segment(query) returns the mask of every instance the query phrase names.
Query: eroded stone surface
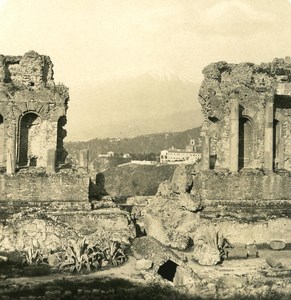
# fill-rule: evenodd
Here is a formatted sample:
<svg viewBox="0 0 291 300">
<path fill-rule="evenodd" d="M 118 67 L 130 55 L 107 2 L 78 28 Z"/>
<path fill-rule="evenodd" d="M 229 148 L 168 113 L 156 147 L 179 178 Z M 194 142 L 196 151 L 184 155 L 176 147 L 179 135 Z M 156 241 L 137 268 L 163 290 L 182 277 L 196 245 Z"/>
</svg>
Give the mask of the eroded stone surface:
<svg viewBox="0 0 291 300">
<path fill-rule="evenodd" d="M 291 85 L 290 80 L 291 68 L 290 59 L 275 59 L 271 62 L 258 65 L 248 63 L 232 64 L 225 62 L 212 63 L 203 69 L 204 78 L 199 93 L 199 99 L 205 119 L 202 129 L 202 135 L 209 140 L 209 148 L 206 152 L 211 156 L 210 168 L 231 168 L 231 135 L 232 125 L 236 120 L 231 118 L 231 101 L 237 101 L 238 132 L 232 134 L 232 136 L 239 135 L 238 142 L 238 153 L 232 153 L 238 156 L 238 168 L 272 168 L 273 163 L 275 168 L 290 170 L 291 140 L 290 130 L 291 110 Z M 269 138 L 266 137 L 273 131 L 276 136 L 276 140 L 272 146 L 272 133 Z M 268 115 L 270 110 L 270 121 Z"/>
<path fill-rule="evenodd" d="M 66 249 L 69 239 L 77 240 L 86 236 L 87 242 L 97 243 L 101 244 L 109 240 L 113 240 L 118 241 L 124 244 L 135 237 L 135 229 L 133 224 L 131 224 L 128 213 L 124 212 L 116 208 L 114 209 L 92 211 L 88 210 L 72 211 L 40 211 L 33 214 L 28 211 L 13 215 L 5 219 L 5 224 L 0 222 L 0 251 L 22 251 L 33 245 L 46 253 L 60 249 Z"/>
<path fill-rule="evenodd" d="M 64 163 L 64 158 L 63 139 L 66 135 L 66 131 L 63 128 L 66 122 L 66 118 L 67 104 L 69 100 L 68 88 L 61 84 L 55 85 L 53 78 L 53 64 L 48 56 L 38 54 L 34 51 L 30 51 L 21 56 L 6 56 L 0 55 L 0 130 L 3 136 L 0 150 L 0 167 L 5 168 L 8 173 L 14 173 L 16 167 L 34 166 L 48 168 L 48 172 L 54 172 L 54 163 L 60 164 Z M 54 152 L 53 156 L 48 154 L 52 149 Z M 14 150 L 15 146 L 18 150 L 17 156 Z"/>
<path fill-rule="evenodd" d="M 153 262 L 151 260 L 142 258 L 142 259 L 136 261 L 136 266 L 135 266 L 137 270 L 147 270 L 151 268 L 153 264 Z"/>
<path fill-rule="evenodd" d="M 270 243 L 270 245 L 271 249 L 276 250 L 283 250 L 285 247 L 286 246 L 284 241 L 278 240 L 272 240 Z"/>
</svg>

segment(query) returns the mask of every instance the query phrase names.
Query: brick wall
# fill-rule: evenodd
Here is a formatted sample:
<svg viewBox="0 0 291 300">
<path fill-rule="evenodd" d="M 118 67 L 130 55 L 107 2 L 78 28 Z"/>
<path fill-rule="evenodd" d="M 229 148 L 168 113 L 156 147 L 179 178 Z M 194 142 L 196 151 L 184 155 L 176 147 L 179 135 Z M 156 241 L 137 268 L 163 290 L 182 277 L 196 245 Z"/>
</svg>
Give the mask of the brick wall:
<svg viewBox="0 0 291 300">
<path fill-rule="evenodd" d="M 194 184 L 193 188 L 196 192 L 201 194 L 204 200 L 230 200 L 234 201 L 245 200 L 286 200 L 291 199 L 291 194 L 290 190 L 291 182 L 291 172 L 273 173 L 267 175 L 259 171 L 251 171 L 244 173 L 230 174 L 226 172 L 205 171 L 194 177 Z"/>
</svg>

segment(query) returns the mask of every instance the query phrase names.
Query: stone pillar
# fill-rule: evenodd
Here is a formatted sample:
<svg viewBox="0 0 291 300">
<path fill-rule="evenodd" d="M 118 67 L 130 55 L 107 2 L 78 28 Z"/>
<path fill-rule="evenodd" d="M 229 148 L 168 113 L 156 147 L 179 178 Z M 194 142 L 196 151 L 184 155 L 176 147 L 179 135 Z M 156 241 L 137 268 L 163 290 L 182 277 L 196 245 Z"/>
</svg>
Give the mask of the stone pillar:
<svg viewBox="0 0 291 300">
<path fill-rule="evenodd" d="M 230 102 L 230 143 L 229 164 L 229 168 L 230 172 L 236 172 L 238 171 L 239 163 L 239 105 L 238 100 L 234 99 L 231 99 Z"/>
<path fill-rule="evenodd" d="M 14 174 L 16 169 L 16 127 L 15 125 L 11 125 L 11 129 L 10 127 L 9 129 L 6 148 L 7 150 L 6 170 L 6 173 L 9 174 Z"/>
<path fill-rule="evenodd" d="M 201 134 L 202 142 L 202 151 L 201 168 L 203 170 L 209 170 L 210 168 L 210 144 L 209 140 L 210 140 L 207 134 L 205 132 L 202 136 Z"/>
<path fill-rule="evenodd" d="M 79 154 L 79 167 L 87 171 L 88 171 L 89 157 L 89 150 L 87 149 L 83 149 L 85 150 L 81 150 Z"/>
<path fill-rule="evenodd" d="M 273 169 L 273 132 L 274 112 L 274 97 L 270 97 L 266 99 L 265 114 L 265 121 L 264 142 L 264 169 L 272 171 Z"/>
<path fill-rule="evenodd" d="M 56 151 L 53 149 L 48 149 L 47 154 L 47 161 L 46 172 L 49 173 L 55 173 L 56 169 L 55 166 L 56 168 Z"/>
</svg>

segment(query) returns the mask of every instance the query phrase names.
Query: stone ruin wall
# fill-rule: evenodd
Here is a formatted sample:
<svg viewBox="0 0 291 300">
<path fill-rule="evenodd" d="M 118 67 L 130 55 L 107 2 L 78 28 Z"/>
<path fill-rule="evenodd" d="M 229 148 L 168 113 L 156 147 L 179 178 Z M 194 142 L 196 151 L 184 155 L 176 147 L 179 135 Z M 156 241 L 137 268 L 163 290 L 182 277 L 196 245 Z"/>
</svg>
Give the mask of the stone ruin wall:
<svg viewBox="0 0 291 300">
<path fill-rule="evenodd" d="M 250 162 L 245 167 L 253 169 L 258 168 L 260 169 L 265 167 L 264 162 L 266 108 L 268 102 L 272 102 L 274 106 L 273 123 L 274 121 L 274 130 L 277 134 L 276 149 L 277 153 L 273 153 L 277 158 L 277 168 L 282 169 L 291 170 L 291 136 L 290 132 L 291 114 L 291 58 L 284 59 L 274 59 L 273 62 L 257 65 L 250 63 L 231 64 L 224 62 L 212 63 L 203 70 L 204 79 L 199 92 L 199 99 L 205 119 L 202 129 L 202 136 L 209 138 L 209 153 L 212 157 L 216 156 L 215 168 L 223 168 L 228 169 L 230 165 L 231 108 L 231 101 L 237 101 L 239 106 L 239 115 L 249 126 L 245 129 L 248 136 L 248 140 L 245 147 L 250 149 L 247 155 Z"/>
<path fill-rule="evenodd" d="M 77 201 L 88 201 L 88 191 L 89 183 L 88 176 L 72 170 L 57 172 L 65 162 L 66 152 L 63 146 L 63 140 L 66 135 L 65 125 L 69 98 L 68 88 L 61 84 L 55 85 L 53 75 L 53 65 L 51 59 L 47 56 L 38 54 L 34 51 L 30 51 L 21 56 L 8 56 L 0 55 L 0 183 L 0 201 L 35 201 L 66 201 L 70 200 Z"/>
<path fill-rule="evenodd" d="M 85 237 L 93 242 L 111 239 L 127 240 L 135 237 L 135 228 L 128 213 L 123 211 L 110 202 L 109 209 L 92 210 L 92 205 L 89 201 L 89 177 L 85 168 L 75 169 L 68 169 L 64 166 L 66 155 L 63 145 L 63 140 L 66 135 L 65 129 L 67 105 L 69 100 L 68 88 L 61 84 L 55 85 L 53 78 L 53 65 L 49 57 L 30 51 L 21 56 L 8 56 L 0 55 L 0 251 L 24 250 L 32 243 L 43 250 L 65 249 L 69 239 L 77 239 Z M 37 161 L 31 161 L 35 157 Z"/>
<path fill-rule="evenodd" d="M 15 168 L 21 161 L 21 151 L 27 151 L 29 155 L 37 157 L 37 167 L 47 167 L 49 150 L 57 151 L 57 158 L 61 158 L 62 142 L 57 142 L 65 136 L 65 131 L 63 128 L 69 98 L 68 89 L 62 85 L 55 85 L 53 78 L 53 64 L 48 56 L 40 55 L 32 50 L 22 56 L 6 56 L 0 55 L 0 163 L 0 167 L 5 168 L 9 162 L 7 161 L 10 155 L 15 156 Z M 23 135 L 28 134 L 25 130 L 25 125 L 21 126 L 22 122 L 29 122 L 30 129 L 28 138 L 22 138 Z M 15 147 L 17 153 L 13 153 Z"/>
</svg>

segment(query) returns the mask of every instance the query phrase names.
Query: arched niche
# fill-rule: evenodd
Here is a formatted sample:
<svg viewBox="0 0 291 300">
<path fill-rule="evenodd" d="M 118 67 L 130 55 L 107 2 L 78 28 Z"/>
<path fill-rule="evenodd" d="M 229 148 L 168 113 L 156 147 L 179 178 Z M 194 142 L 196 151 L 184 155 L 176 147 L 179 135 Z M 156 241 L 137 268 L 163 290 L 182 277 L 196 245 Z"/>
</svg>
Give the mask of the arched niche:
<svg viewBox="0 0 291 300">
<path fill-rule="evenodd" d="M 67 122 L 67 119 L 65 115 L 63 115 L 58 119 L 57 128 L 57 145 L 56 162 L 57 166 L 60 166 L 65 164 L 66 156 L 67 158 L 68 153 L 64 148 L 63 141 L 67 134 L 67 132 L 64 128 Z"/>
<path fill-rule="evenodd" d="M 18 167 L 33 166 L 37 166 L 37 161 L 41 150 L 42 144 L 42 135 L 44 133 L 40 130 L 41 122 L 42 122 L 41 118 L 37 113 L 33 112 L 28 112 L 20 117 L 19 126 L 19 135 L 18 158 Z"/>
<path fill-rule="evenodd" d="M 212 117 L 208 117 L 209 127 L 209 149 L 210 147 L 209 155 L 209 168 L 212 169 L 216 169 L 217 158 L 217 146 L 218 138 L 217 138 L 219 130 L 220 120 L 219 118 L 215 116 L 210 116 Z"/>
<path fill-rule="evenodd" d="M 239 119 L 239 169 L 252 167 L 253 160 L 254 156 L 254 128 L 252 119 L 250 117 L 242 115 Z"/>
</svg>

